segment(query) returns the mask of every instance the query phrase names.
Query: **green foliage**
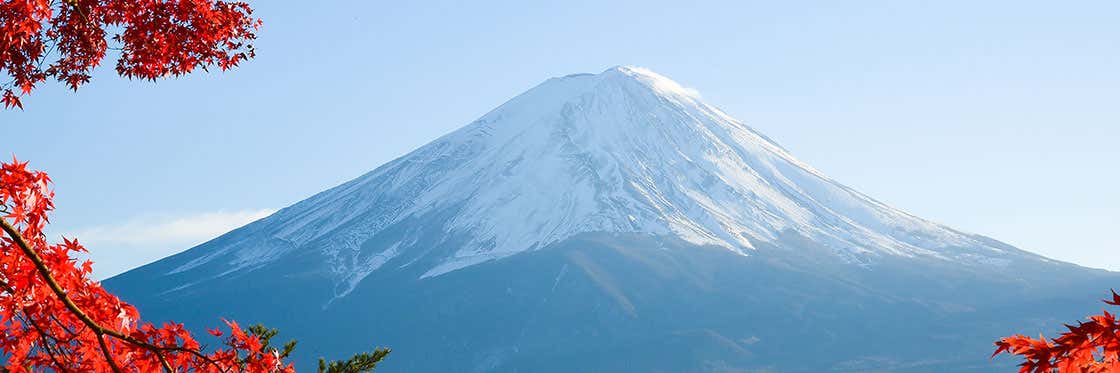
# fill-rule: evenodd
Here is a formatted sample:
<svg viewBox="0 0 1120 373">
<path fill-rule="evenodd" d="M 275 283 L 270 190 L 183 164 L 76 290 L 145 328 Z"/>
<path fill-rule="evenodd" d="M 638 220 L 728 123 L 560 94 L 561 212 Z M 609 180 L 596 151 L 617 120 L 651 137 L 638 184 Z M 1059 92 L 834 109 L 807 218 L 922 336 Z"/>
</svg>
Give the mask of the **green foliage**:
<svg viewBox="0 0 1120 373">
<path fill-rule="evenodd" d="M 248 330 L 250 334 L 258 337 L 262 345 L 261 350 L 262 353 L 277 351 L 281 359 L 286 359 L 294 349 L 297 343 L 297 341 L 293 339 L 284 344 L 281 349 L 278 350 L 270 346 L 271 339 L 279 333 L 278 329 L 268 328 L 263 325 L 258 323 L 249 327 Z"/>
<path fill-rule="evenodd" d="M 384 359 L 392 350 L 388 348 L 377 348 L 372 352 L 364 352 L 356 354 L 345 361 L 334 361 L 327 363 L 323 358 L 319 358 L 319 373 L 363 373 L 372 371 L 380 361 Z M 256 324 L 247 328 L 250 334 L 258 337 L 262 345 L 261 352 L 269 353 L 274 351 L 278 353 L 281 359 L 286 359 L 294 349 L 297 343 L 294 339 L 287 342 L 280 349 L 270 346 L 271 339 L 279 333 L 278 329 L 268 328 L 261 324 Z"/>
<path fill-rule="evenodd" d="M 377 348 L 372 352 L 365 352 L 356 354 L 346 361 L 333 361 L 328 363 L 320 357 L 318 373 L 362 373 L 372 371 L 380 361 L 386 357 L 391 351 L 391 349 L 385 348 Z"/>
</svg>

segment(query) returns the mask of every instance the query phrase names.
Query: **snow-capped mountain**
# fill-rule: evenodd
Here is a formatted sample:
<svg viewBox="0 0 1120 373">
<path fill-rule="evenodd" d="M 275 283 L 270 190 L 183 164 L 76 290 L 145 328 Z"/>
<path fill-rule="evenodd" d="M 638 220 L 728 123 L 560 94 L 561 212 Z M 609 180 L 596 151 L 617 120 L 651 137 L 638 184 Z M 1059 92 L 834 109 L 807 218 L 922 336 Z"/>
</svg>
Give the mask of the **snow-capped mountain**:
<svg viewBox="0 0 1120 373">
<path fill-rule="evenodd" d="M 469 238 L 452 253 L 437 253 L 422 277 L 435 276 L 464 267 L 542 247 L 586 232 L 632 232 L 674 236 L 698 245 L 716 245 L 741 255 L 750 255 L 758 242 L 773 242 L 790 231 L 823 244 L 859 264 L 871 264 L 879 255 L 925 257 L 968 265 L 1000 265 L 1006 251 L 990 243 L 893 209 L 834 181 L 800 161 L 765 136 L 699 99 L 694 92 L 667 78 L 641 67 L 616 67 L 599 74 L 580 74 L 550 79 L 468 125 L 352 181 L 305 200 L 253 225 L 253 239 L 226 246 L 172 270 L 176 273 L 213 262 L 233 270 L 262 265 L 293 251 L 316 250 L 330 255 L 339 281 L 350 287 L 391 259 L 419 249 L 421 230 L 406 232 L 383 247 L 363 247 L 364 243 L 391 230 L 411 218 L 438 215 L 442 230 Z"/>
<path fill-rule="evenodd" d="M 298 319 L 252 312 L 251 305 L 265 301 L 229 289 L 253 292 L 301 288 L 306 313 L 363 319 L 362 310 L 392 310 L 406 314 L 438 313 L 428 321 L 449 318 L 440 307 L 518 308 L 572 286 L 567 306 L 582 312 L 602 311 L 605 298 L 613 321 L 619 314 L 638 319 L 673 307 L 651 299 L 670 296 L 723 310 L 694 311 L 701 320 L 732 306 L 769 316 L 774 308 L 804 314 L 808 295 L 825 289 L 866 301 L 847 311 L 883 304 L 879 312 L 893 311 L 897 306 L 975 310 L 984 302 L 1014 297 L 1004 289 L 1059 289 L 1063 284 L 1094 280 L 1103 274 L 1036 256 L 982 236 L 963 233 L 892 208 L 834 181 L 799 160 L 769 138 L 700 99 L 694 91 L 645 68 L 615 67 L 598 74 L 577 74 L 547 80 L 464 127 L 353 180 L 319 194 L 205 244 L 108 281 L 140 303 L 168 316 L 193 317 L 212 316 L 196 307 L 187 314 L 182 303 L 199 296 L 244 300 L 246 316 L 269 319 L 301 332 Z M 782 340 L 756 327 L 732 339 L 725 328 L 693 325 L 701 345 L 716 344 L 720 363 L 738 367 L 759 365 L 744 357 L 759 341 Z M 488 344 L 450 343 L 455 352 L 480 357 L 474 369 L 540 369 L 521 345 L 505 346 L 506 335 Z M 400 295 L 422 310 L 385 306 L 398 300 L 375 297 L 372 287 L 401 286 L 423 294 L 446 294 L 445 298 L 419 298 L 414 292 Z M 627 326 L 613 334 L 626 343 L 650 343 L 640 326 Z M 553 314 L 556 323 L 599 332 L 602 321 L 578 320 Z M 508 315 L 520 331 L 514 334 L 523 340 L 537 316 Z M 496 294 L 453 307 L 446 303 L 467 293 L 488 293 L 492 287 Z M 684 281 L 691 286 L 676 293 L 651 295 L 670 285 L 661 281 Z M 401 362 L 403 370 L 443 370 L 447 365 Z M 1050 284 L 1017 275 L 1026 270 L 1055 274 Z M 570 335 L 532 336 L 545 345 L 577 338 Z M 370 336 L 395 335 L 391 326 L 371 329 Z M 541 285 L 523 299 L 514 288 Z M 914 301 L 902 284 L 929 298 Z M 784 288 L 764 301 L 757 295 Z M 611 252 L 620 253 L 626 260 L 605 257 Z M 585 279 L 570 279 L 576 267 Z M 591 283 L 594 290 L 566 283 Z M 971 300 L 951 303 L 951 295 Z M 464 341 L 478 339 L 464 331 Z M 953 293 L 968 287 L 972 293 Z M 722 323 L 739 319 L 719 317 Z"/>
</svg>

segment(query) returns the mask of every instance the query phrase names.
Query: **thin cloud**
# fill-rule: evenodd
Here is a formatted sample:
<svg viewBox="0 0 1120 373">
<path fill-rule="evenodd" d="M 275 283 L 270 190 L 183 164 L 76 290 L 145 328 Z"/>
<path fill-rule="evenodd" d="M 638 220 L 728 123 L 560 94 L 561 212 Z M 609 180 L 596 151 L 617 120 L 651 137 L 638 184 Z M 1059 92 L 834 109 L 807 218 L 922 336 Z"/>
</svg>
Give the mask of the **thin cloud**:
<svg viewBox="0 0 1120 373">
<path fill-rule="evenodd" d="M 118 223 L 81 228 L 61 234 L 69 238 L 77 238 L 90 252 L 89 256 L 94 262 L 94 278 L 105 278 L 182 251 L 274 213 L 276 209 L 252 209 L 237 211 L 220 211 L 181 216 L 160 215 L 139 217 Z"/>
<path fill-rule="evenodd" d="M 212 212 L 179 217 L 153 217 L 138 218 L 118 224 L 90 227 L 78 230 L 72 234 L 66 234 L 67 237 L 78 237 L 86 246 L 119 244 L 136 245 L 149 245 L 158 246 L 170 243 L 186 243 L 193 242 L 200 243 L 236 228 L 274 213 L 275 209 L 261 209 L 228 212 L 224 211 Z"/>
</svg>

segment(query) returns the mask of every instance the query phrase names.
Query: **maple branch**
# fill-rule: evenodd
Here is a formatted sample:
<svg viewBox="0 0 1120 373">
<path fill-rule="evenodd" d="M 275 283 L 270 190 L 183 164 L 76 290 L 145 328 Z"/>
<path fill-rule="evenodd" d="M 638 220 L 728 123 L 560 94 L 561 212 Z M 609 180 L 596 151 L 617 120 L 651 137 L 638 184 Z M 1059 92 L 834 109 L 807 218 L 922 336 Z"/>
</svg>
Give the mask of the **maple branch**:
<svg viewBox="0 0 1120 373">
<path fill-rule="evenodd" d="M 64 304 L 68 310 L 75 314 L 81 321 L 96 332 L 104 332 L 105 328 L 100 326 L 74 304 L 50 273 L 49 269 L 35 250 L 31 248 L 15 227 L 9 224 L 6 219 L 0 218 L 0 227 L 8 234 L 35 266 L 38 272 L 51 289 Z"/>
<path fill-rule="evenodd" d="M 99 324 L 82 311 L 67 295 L 50 273 L 49 269 L 36 251 L 32 249 L 16 228 L 8 223 L 5 218 L 0 218 L 0 228 L 11 237 L 35 266 L 39 274 L 71 313 L 72 313 L 96 334 L 98 338 L 109 364 L 113 367 L 115 372 L 120 372 L 106 349 L 107 347 L 103 340 L 103 335 L 107 335 L 152 351 L 159 361 L 165 372 L 170 373 L 174 371 L 163 355 L 163 351 L 185 352 L 193 355 L 216 367 L 222 368 L 216 361 L 198 351 L 181 347 L 166 347 L 154 345 L 134 338 L 112 329 L 104 327 Z M 0 279 L 1 283 L 11 291 L 8 285 Z M 228 368 L 221 371 L 228 372 Z"/>
<path fill-rule="evenodd" d="M 61 328 L 66 332 L 72 336 L 77 336 L 77 332 L 76 332 L 72 330 L 54 315 L 49 315 L 52 321 L 53 321 Z"/>
<path fill-rule="evenodd" d="M 67 295 L 50 273 L 49 269 L 36 251 L 32 249 L 16 228 L 8 223 L 6 219 L 0 217 L 0 228 L 11 237 L 35 266 L 40 275 L 68 310 L 78 318 L 97 335 L 103 351 L 109 363 L 116 373 L 120 373 L 119 369 L 109 353 L 103 339 L 103 335 L 108 335 L 153 351 L 157 356 L 165 371 L 169 373 L 174 372 L 160 352 L 161 348 L 136 339 L 119 332 L 102 326 L 85 314 Z"/>
<path fill-rule="evenodd" d="M 77 12 L 82 19 L 84 21 L 88 23 L 89 19 L 86 15 L 82 10 L 78 1 L 79 0 L 64 0 L 67 4 L 71 5 L 76 12 Z"/>
<path fill-rule="evenodd" d="M 181 347 L 162 347 L 161 350 L 179 352 L 183 352 L 188 353 L 197 357 L 210 364 L 220 368 L 220 366 L 217 361 L 203 354 L 198 351 Z M 223 369 L 222 372 L 229 372 L 229 369 Z"/>
<path fill-rule="evenodd" d="M 107 345 L 104 339 L 104 335 L 101 333 L 97 333 L 96 335 L 101 350 L 104 355 L 107 362 L 115 373 L 122 373 L 121 369 L 117 365 L 111 354 Z"/>
<path fill-rule="evenodd" d="M 22 321 L 25 320 L 25 324 L 29 324 L 39 333 L 42 344 L 42 348 L 47 354 L 55 365 L 63 372 L 69 372 L 56 358 L 56 352 L 50 348 L 50 343 L 48 343 L 47 338 L 53 340 L 56 345 L 61 342 L 55 337 L 46 332 L 35 322 L 33 317 L 21 309 L 19 312 L 23 312 L 25 316 L 20 316 L 17 314 L 16 318 Z M 15 289 L 10 286 L 7 282 L 0 278 L 0 288 L 5 291 L 14 296 L 15 294 Z M 0 209 L 5 211 L 7 209 Z"/>
<path fill-rule="evenodd" d="M 56 345 L 59 343 L 58 339 L 48 334 L 36 323 L 32 317 L 24 312 L 25 316 L 19 318 L 25 320 L 39 333 L 42 346 L 42 350 L 44 350 L 53 363 L 58 367 L 61 372 L 70 372 L 57 358 L 56 353 L 62 355 L 50 348 L 51 345 L 47 339 L 53 340 Z"/>
</svg>

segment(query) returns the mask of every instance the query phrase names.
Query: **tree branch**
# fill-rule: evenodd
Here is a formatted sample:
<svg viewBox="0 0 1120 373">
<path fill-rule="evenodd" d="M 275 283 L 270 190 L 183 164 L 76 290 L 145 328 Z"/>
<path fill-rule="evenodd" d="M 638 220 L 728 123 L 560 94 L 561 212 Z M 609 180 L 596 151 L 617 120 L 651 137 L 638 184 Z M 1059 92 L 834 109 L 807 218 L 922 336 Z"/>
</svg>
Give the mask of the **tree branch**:
<svg viewBox="0 0 1120 373">
<path fill-rule="evenodd" d="M 100 348 L 112 370 L 116 373 L 123 373 L 119 367 L 114 360 L 104 339 L 104 335 L 101 333 L 96 333 L 96 334 Z"/>
<path fill-rule="evenodd" d="M 36 323 L 32 317 L 24 312 L 25 317 L 20 317 L 23 319 L 35 329 L 40 334 L 40 340 L 42 344 L 42 348 L 46 353 L 53 363 L 57 366 L 60 371 L 65 373 L 70 371 L 57 359 L 56 354 L 66 356 L 51 349 L 51 345 L 47 339 L 53 340 L 56 345 L 60 342 L 57 339 L 47 333 Z"/>
<path fill-rule="evenodd" d="M 197 351 L 178 347 L 171 348 L 158 346 L 139 340 L 115 330 L 103 327 L 86 314 L 68 297 L 66 293 L 53 277 L 42 259 L 38 254 L 26 241 L 15 227 L 8 223 L 6 219 L 0 217 L 0 228 L 11 237 L 16 244 L 31 261 L 35 266 L 39 274 L 67 309 L 96 334 L 98 338 L 109 364 L 114 367 L 114 372 L 120 372 L 108 351 L 103 339 L 103 335 L 107 335 L 152 351 L 158 359 L 165 372 L 172 373 L 173 371 L 163 355 L 162 351 L 173 351 L 188 352 L 203 359 L 213 365 L 220 367 L 216 362 Z"/>
</svg>

